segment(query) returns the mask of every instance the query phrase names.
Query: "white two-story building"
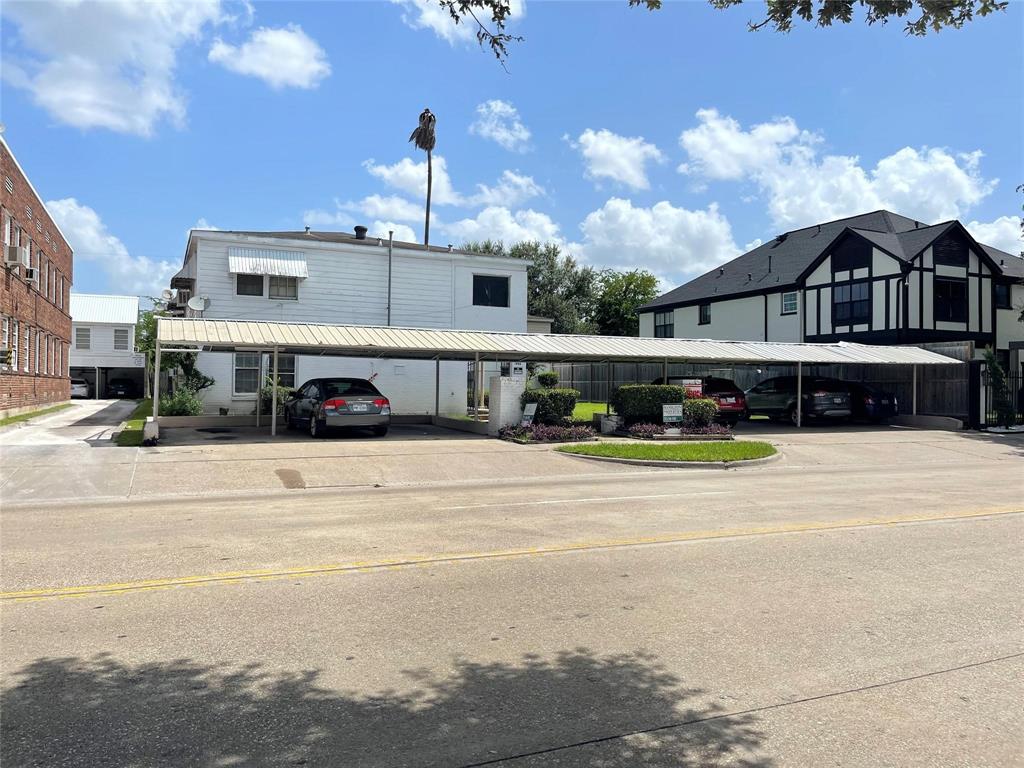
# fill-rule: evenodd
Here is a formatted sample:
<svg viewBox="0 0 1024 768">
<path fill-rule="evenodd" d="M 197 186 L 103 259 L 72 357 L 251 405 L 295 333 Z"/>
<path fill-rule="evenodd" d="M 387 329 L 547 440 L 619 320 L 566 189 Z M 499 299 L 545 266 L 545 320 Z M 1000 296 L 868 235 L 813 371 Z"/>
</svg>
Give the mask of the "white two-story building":
<svg viewBox="0 0 1024 768">
<path fill-rule="evenodd" d="M 367 238 L 365 228 L 356 227 L 357 234 L 309 231 L 275 232 L 191 230 L 182 268 L 170 283 L 176 294 L 171 310 L 205 318 L 527 332 L 527 262 L 521 259 L 493 257 L 446 247 L 431 246 Z M 435 402 L 435 363 L 423 361 L 279 355 L 279 379 L 283 386 L 297 386 L 312 378 L 331 376 L 369 378 L 390 399 L 395 415 L 432 415 Z M 269 354 L 240 353 L 200 353 L 196 366 L 216 382 L 201 393 L 206 412 L 252 413 L 260 385 L 270 373 Z M 439 403 L 441 413 L 464 413 L 467 405 L 467 364 L 443 361 L 440 370 Z"/>
<path fill-rule="evenodd" d="M 145 357 L 135 351 L 135 331 L 139 313 L 139 299 L 135 296 L 104 295 L 72 293 L 70 297 L 71 328 L 70 377 L 85 379 L 89 384 L 91 393 L 96 397 L 106 397 L 112 381 L 129 381 L 128 395 L 142 397 Z"/>
<path fill-rule="evenodd" d="M 788 232 L 661 296 L 640 309 L 640 335 L 731 340 L 832 342 L 844 340 L 870 344 L 915 344 L 933 342 L 973 342 L 978 350 L 990 345 L 1007 369 L 1018 372 L 1024 359 L 1024 325 L 1018 320 L 1024 304 L 1024 259 L 976 241 L 958 220 L 929 225 L 886 211 L 877 211 Z"/>
</svg>

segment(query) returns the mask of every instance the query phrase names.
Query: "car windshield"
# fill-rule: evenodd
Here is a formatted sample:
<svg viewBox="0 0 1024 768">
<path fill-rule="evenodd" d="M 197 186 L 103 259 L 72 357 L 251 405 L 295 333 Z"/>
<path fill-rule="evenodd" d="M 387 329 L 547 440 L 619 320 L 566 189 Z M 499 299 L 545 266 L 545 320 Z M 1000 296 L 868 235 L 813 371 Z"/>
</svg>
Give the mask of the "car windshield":
<svg viewBox="0 0 1024 768">
<path fill-rule="evenodd" d="M 733 381 L 719 378 L 709 378 L 704 381 L 703 388 L 705 392 L 730 392 L 738 390 L 738 388 Z"/>
<path fill-rule="evenodd" d="M 344 395 L 352 396 L 367 395 L 376 395 L 380 394 L 373 386 L 370 382 L 363 380 L 356 380 L 339 379 L 335 380 L 329 380 L 322 382 L 325 397 L 329 398 Z"/>
</svg>

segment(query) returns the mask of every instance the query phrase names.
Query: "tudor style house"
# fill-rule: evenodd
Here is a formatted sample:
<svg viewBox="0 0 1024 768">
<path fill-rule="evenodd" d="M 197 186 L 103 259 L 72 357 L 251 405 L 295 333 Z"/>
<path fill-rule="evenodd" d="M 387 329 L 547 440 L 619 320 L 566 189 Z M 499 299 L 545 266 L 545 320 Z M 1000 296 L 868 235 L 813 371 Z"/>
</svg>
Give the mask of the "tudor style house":
<svg viewBox="0 0 1024 768">
<path fill-rule="evenodd" d="M 171 279 L 169 311 L 182 316 L 227 319 L 527 332 L 527 262 L 521 259 L 484 255 L 464 250 L 395 241 L 390 249 L 388 241 L 366 236 L 366 227 L 355 227 L 355 233 L 309 231 L 272 232 L 191 230 L 181 270 Z M 436 367 L 431 361 L 279 355 L 278 377 L 282 386 L 295 387 L 312 378 L 344 376 L 369 379 L 391 400 L 395 415 L 420 415 L 434 413 Z M 232 354 L 202 352 L 197 359 L 197 368 L 216 381 L 200 394 L 207 414 L 225 409 L 231 414 L 248 414 L 254 411 L 258 390 L 271 371 L 269 356 L 252 350 Z M 464 413 L 467 405 L 467 363 L 441 362 L 437 398 L 441 413 Z"/>
<path fill-rule="evenodd" d="M 1024 324 L 1018 321 L 1024 302 L 1024 259 L 976 241 L 958 220 L 929 225 L 887 211 L 881 210 L 788 232 L 661 296 L 640 309 L 640 336 L 780 341 L 834 342 L 844 340 L 872 344 L 916 344 L 930 342 L 973 341 L 978 349 L 992 345 L 1005 366 L 1018 371 L 1024 346 Z"/>
</svg>

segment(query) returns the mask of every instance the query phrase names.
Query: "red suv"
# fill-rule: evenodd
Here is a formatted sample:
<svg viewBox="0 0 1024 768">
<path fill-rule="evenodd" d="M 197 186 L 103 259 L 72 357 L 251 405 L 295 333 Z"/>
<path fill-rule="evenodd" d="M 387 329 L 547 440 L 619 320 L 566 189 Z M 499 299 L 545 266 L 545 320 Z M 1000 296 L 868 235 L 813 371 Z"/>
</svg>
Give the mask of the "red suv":
<svg viewBox="0 0 1024 768">
<path fill-rule="evenodd" d="M 745 394 L 732 380 L 715 377 L 701 377 L 703 397 L 711 399 L 719 406 L 719 420 L 724 422 L 731 426 L 735 426 L 741 419 L 745 419 L 748 415 Z M 684 381 L 692 377 L 670 377 L 668 384 L 682 386 Z M 660 377 L 654 380 L 653 384 L 662 384 L 664 380 Z"/>
</svg>

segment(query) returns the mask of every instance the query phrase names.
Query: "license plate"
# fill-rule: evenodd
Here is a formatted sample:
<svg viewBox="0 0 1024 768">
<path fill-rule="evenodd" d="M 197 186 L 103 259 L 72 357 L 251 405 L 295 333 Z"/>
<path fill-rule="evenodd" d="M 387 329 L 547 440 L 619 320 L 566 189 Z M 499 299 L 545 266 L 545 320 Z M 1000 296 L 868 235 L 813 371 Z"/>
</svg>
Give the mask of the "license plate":
<svg viewBox="0 0 1024 768">
<path fill-rule="evenodd" d="M 721 402 L 727 404 L 734 404 L 737 400 L 733 397 L 725 397 L 721 399 Z"/>
<path fill-rule="evenodd" d="M 842 404 L 843 402 L 843 398 L 837 397 L 836 396 L 833 400 L 834 404 Z"/>
<path fill-rule="evenodd" d="M 887 399 L 882 399 L 881 402 L 883 405 L 887 405 L 891 402 Z"/>
<path fill-rule="evenodd" d="M 368 405 L 363 403 L 352 403 L 349 408 L 354 412 L 366 412 L 368 409 Z"/>
</svg>

